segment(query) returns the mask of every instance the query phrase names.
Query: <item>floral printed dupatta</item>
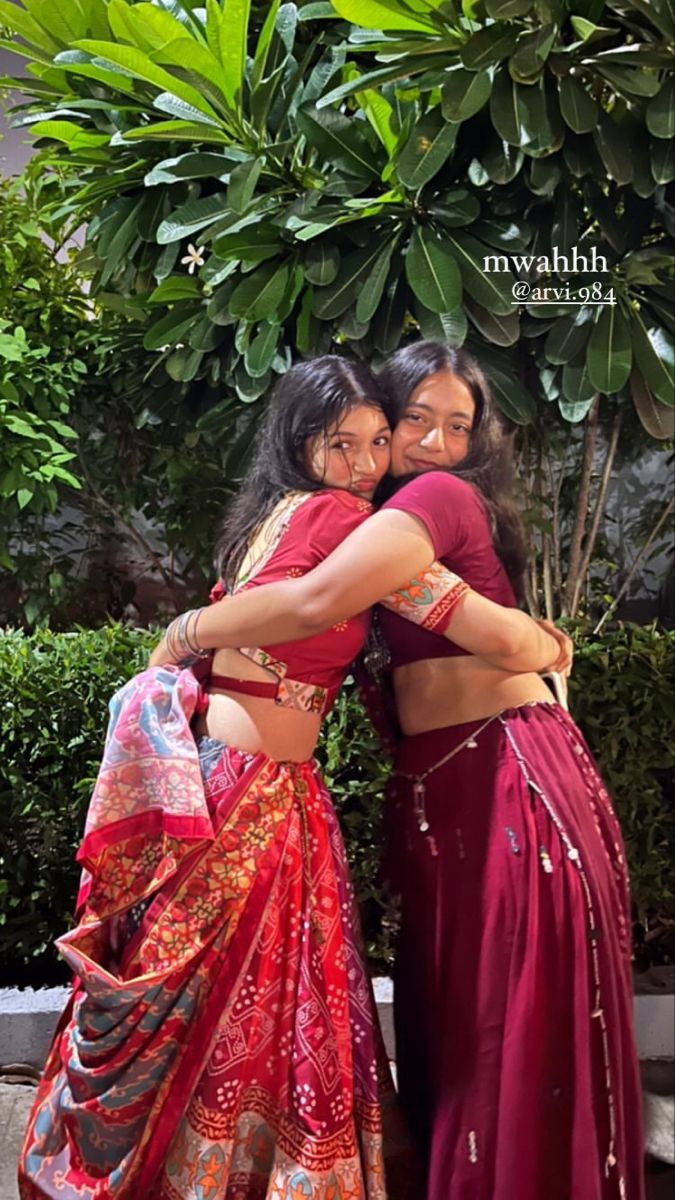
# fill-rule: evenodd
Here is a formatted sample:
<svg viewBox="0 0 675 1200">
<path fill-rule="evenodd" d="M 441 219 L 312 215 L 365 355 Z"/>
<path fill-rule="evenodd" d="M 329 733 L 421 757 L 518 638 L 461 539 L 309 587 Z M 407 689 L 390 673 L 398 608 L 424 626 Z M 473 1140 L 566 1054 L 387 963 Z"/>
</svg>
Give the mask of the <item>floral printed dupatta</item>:
<svg viewBox="0 0 675 1200">
<path fill-rule="evenodd" d="M 380 1095 L 391 1095 L 358 939 L 354 903 L 335 813 L 313 763 L 281 763 L 209 742 L 199 752 L 188 726 L 199 700 L 199 685 L 190 672 L 164 667 L 143 672 L 113 700 L 111 727 L 79 857 L 86 869 L 75 928 L 57 943 L 77 977 L 70 1003 L 61 1017 L 28 1127 L 19 1172 L 21 1200 L 74 1197 L 86 1200 L 229 1200 L 385 1200 Z"/>
</svg>

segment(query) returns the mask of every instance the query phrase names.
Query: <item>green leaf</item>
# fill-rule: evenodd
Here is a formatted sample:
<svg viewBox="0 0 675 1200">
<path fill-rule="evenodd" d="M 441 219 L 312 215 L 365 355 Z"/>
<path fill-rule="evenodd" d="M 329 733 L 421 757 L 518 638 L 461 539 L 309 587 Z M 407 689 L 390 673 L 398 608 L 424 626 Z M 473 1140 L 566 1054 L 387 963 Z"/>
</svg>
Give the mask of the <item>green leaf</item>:
<svg viewBox="0 0 675 1200">
<path fill-rule="evenodd" d="M 496 20 L 510 20 L 515 17 L 524 15 L 532 9 L 533 5 L 533 0 L 485 0 L 485 9 L 489 16 Z"/>
<path fill-rule="evenodd" d="M 663 328 L 649 322 L 649 318 L 641 312 L 631 311 L 632 344 L 635 361 L 653 397 L 662 403 L 672 407 L 675 403 L 674 356 L 673 337 Z"/>
<path fill-rule="evenodd" d="M 599 318 L 592 330 L 587 349 L 586 362 L 590 382 L 599 393 L 606 395 L 619 391 L 629 378 L 632 362 L 632 352 L 630 326 L 618 305 L 608 305 L 602 308 Z"/>
<path fill-rule="evenodd" d="M 648 130 L 654 137 L 662 139 L 672 139 L 675 135 L 675 82 L 672 77 L 668 77 L 664 82 L 659 92 L 650 102 L 647 106 L 645 117 Z"/>
<path fill-rule="evenodd" d="M 40 22 L 36 20 L 23 8 L 8 0 L 0 0 L 0 23 L 13 31 L 31 46 L 35 46 L 41 50 L 50 58 L 61 49 L 60 43 L 54 38 L 49 30 Z"/>
<path fill-rule="evenodd" d="M 439 27 L 430 16 L 420 11 L 413 12 L 405 10 L 399 0 L 331 0 L 333 8 L 344 19 L 358 26 L 385 31 L 409 31 L 439 33 Z"/>
<path fill-rule="evenodd" d="M 558 397 L 558 405 L 562 418 L 572 424 L 577 424 L 584 420 L 590 411 L 593 403 L 594 396 L 576 401 L 569 401 L 562 397 Z"/>
<path fill-rule="evenodd" d="M 267 392 L 271 382 L 272 376 L 271 370 L 259 377 L 254 377 L 249 374 L 243 361 L 240 361 L 235 368 L 234 377 L 235 389 L 240 400 L 245 403 L 253 403 Z"/>
<path fill-rule="evenodd" d="M 486 269 L 485 261 L 496 256 L 491 254 L 491 249 L 465 232 L 449 233 L 445 236 L 453 247 L 455 260 L 459 267 L 464 287 L 469 295 L 492 314 L 501 315 L 510 315 L 515 310 L 512 289 L 516 281 L 511 271 L 504 272 Z"/>
<path fill-rule="evenodd" d="M 508 347 L 517 343 L 520 336 L 520 329 L 519 314 L 517 308 L 508 314 L 496 314 L 488 311 L 474 301 L 466 299 L 465 306 L 471 320 L 481 335 L 488 341 L 496 345 Z"/>
<path fill-rule="evenodd" d="M 497 22 L 491 26 L 481 29 L 473 34 L 460 52 L 461 61 L 466 68 L 477 70 L 494 65 L 509 57 L 514 52 L 518 38 L 518 31 L 509 24 Z"/>
<path fill-rule="evenodd" d="M 375 261 L 359 293 L 356 304 L 355 313 L 358 322 L 368 324 L 374 315 L 381 300 L 387 280 L 392 256 L 398 241 L 398 235 L 384 247 Z"/>
<path fill-rule="evenodd" d="M 666 185 L 672 181 L 675 176 L 675 144 L 672 140 L 652 139 L 650 147 L 652 176 L 659 185 Z"/>
<path fill-rule="evenodd" d="M 565 123 L 574 131 L 580 134 L 591 132 L 597 124 L 599 111 L 597 103 L 578 78 L 566 74 L 558 83 L 560 109 Z"/>
<path fill-rule="evenodd" d="M 182 347 L 174 351 L 166 361 L 165 366 L 167 373 L 174 381 L 187 382 L 195 378 L 203 359 L 203 352 Z"/>
<path fill-rule="evenodd" d="M 318 149 L 326 162 L 333 164 L 361 178 L 370 179 L 377 174 L 375 156 L 364 135 L 356 127 L 355 122 L 332 109 L 318 109 L 313 106 L 309 108 L 301 108 L 298 112 L 296 118 L 298 126 L 311 145 Z"/>
<path fill-rule="evenodd" d="M 468 325 L 464 309 L 460 307 L 453 312 L 439 314 L 428 309 L 417 299 L 415 305 L 415 315 L 423 338 L 433 341 L 440 341 L 452 347 L 457 348 L 463 345 L 467 335 Z"/>
<path fill-rule="evenodd" d="M 521 83 L 527 83 L 532 81 L 540 75 L 555 41 L 557 28 L 554 24 L 547 24 L 530 33 L 523 34 L 519 37 L 516 49 L 509 61 L 509 72 L 514 80 Z"/>
<path fill-rule="evenodd" d="M 195 319 L 196 313 L 194 309 L 186 310 L 179 307 L 170 311 L 152 325 L 146 333 L 143 340 L 145 350 L 159 350 L 168 345 L 173 345 L 185 335 Z"/>
<path fill-rule="evenodd" d="M 374 246 L 365 247 L 349 254 L 342 259 L 336 279 L 329 285 L 315 291 L 313 310 L 314 315 L 324 320 L 332 320 L 342 315 L 350 306 L 356 298 L 360 285 L 373 268 L 382 248 L 382 241 L 378 239 Z"/>
<path fill-rule="evenodd" d="M 567 364 L 563 367 L 562 380 L 563 398 L 571 405 L 579 406 L 576 411 L 581 411 L 582 404 L 587 404 L 589 409 L 595 395 L 595 389 L 589 378 L 586 364 L 579 366 Z M 577 416 L 564 418 L 570 420 L 579 420 L 584 418 Z M 562 416 L 566 415 L 561 408 Z"/>
<path fill-rule="evenodd" d="M 638 369 L 634 366 L 630 378 L 630 389 L 635 408 L 642 425 L 652 437 L 661 440 L 672 440 L 675 436 L 675 408 L 656 401 L 653 397 L 643 377 Z"/>
<path fill-rule="evenodd" d="M 146 187 L 154 187 L 158 184 L 173 184 L 184 179 L 217 179 L 223 184 L 227 184 L 232 167 L 232 161 L 228 161 L 227 155 L 213 154 L 203 150 L 197 154 L 181 154 L 158 163 L 148 172 L 143 181 Z"/>
<path fill-rule="evenodd" d="M 246 62 L 247 38 L 250 10 L 250 0 L 228 0 L 222 5 L 216 0 L 206 0 L 207 22 L 207 39 L 212 53 L 222 66 L 222 89 L 228 104 L 231 108 L 241 111 L 242 95 Z"/>
<path fill-rule="evenodd" d="M 497 368 L 490 362 L 486 361 L 482 365 L 491 387 L 496 403 L 503 413 L 514 423 L 520 425 L 530 424 L 536 417 L 536 404 L 534 399 L 517 378 L 512 375 L 508 375 Z"/>
<path fill-rule="evenodd" d="M 145 54 L 133 47 L 120 45 L 110 42 L 85 39 L 77 42 L 75 48 L 90 53 L 103 59 L 105 63 L 112 63 L 127 71 L 132 77 L 140 79 L 157 87 L 160 92 L 168 92 L 178 97 L 204 114 L 218 124 L 217 114 L 196 88 L 184 83 L 175 75 L 158 66 Z"/>
<path fill-rule="evenodd" d="M 226 216 L 229 210 L 224 192 L 189 201 L 177 209 L 161 223 L 157 231 L 156 238 L 159 245 L 166 245 L 192 235 Z"/>
<path fill-rule="evenodd" d="M 594 141 L 606 170 L 611 179 L 622 185 L 630 183 L 633 175 L 633 160 L 630 139 L 626 138 L 618 123 L 605 113 L 601 113 L 598 124 L 593 132 Z"/>
<path fill-rule="evenodd" d="M 153 101 L 153 107 L 175 119 L 196 124 L 204 124 L 212 128 L 221 129 L 223 124 L 202 113 L 197 108 L 170 92 L 166 91 L 157 95 Z"/>
<path fill-rule="evenodd" d="M 530 189 L 536 196 L 552 196 L 561 178 L 561 168 L 556 158 L 544 158 L 542 159 L 532 159 L 529 164 L 529 183 Z"/>
<path fill-rule="evenodd" d="M 251 76 L 251 85 L 254 90 L 266 74 L 266 70 L 271 46 L 273 41 L 280 0 L 272 0 L 259 35 L 254 55 Z"/>
<path fill-rule="evenodd" d="M 490 115 L 495 129 L 503 140 L 513 146 L 520 147 L 525 153 L 534 156 L 550 153 L 562 145 L 564 134 L 559 115 L 553 108 L 552 98 L 548 96 L 543 78 L 534 84 L 525 86 L 513 81 L 507 71 L 501 70 L 495 78 L 490 101 Z"/>
<path fill-rule="evenodd" d="M 226 261 L 234 259 L 251 263 L 263 261 L 279 254 L 282 248 L 278 229 L 269 222 L 260 221 L 241 230 L 220 235 L 213 241 L 213 252 L 220 259 Z"/>
<path fill-rule="evenodd" d="M 31 127 L 31 135 L 36 138 L 48 138 L 65 143 L 71 151 L 93 148 L 108 144 L 110 140 L 108 134 L 97 134 L 82 129 L 78 124 L 65 120 L 46 120 L 34 123 Z"/>
<path fill-rule="evenodd" d="M 633 96 L 646 97 L 652 97 L 656 95 L 659 89 L 660 81 L 658 76 L 640 67 L 636 68 L 632 66 L 624 67 L 609 66 L 600 54 L 595 60 L 600 74 L 610 85 L 614 91 L 630 100 Z"/>
<path fill-rule="evenodd" d="M 168 303 L 183 300 L 197 298 L 199 293 L 197 280 L 193 276 L 187 275 L 171 275 L 162 281 L 148 297 L 148 303 Z"/>
<path fill-rule="evenodd" d="M 451 313 L 461 305 L 462 285 L 460 272 L 449 242 L 427 227 L 417 226 L 413 233 L 405 260 L 406 276 L 414 293 L 426 308 L 436 313 Z"/>
<path fill-rule="evenodd" d="M 394 156 L 398 138 L 395 126 L 395 120 L 393 107 L 381 93 L 372 89 L 367 89 L 356 93 L 356 97 L 369 122 L 390 158 Z"/>
<path fill-rule="evenodd" d="M 234 213 L 243 214 L 248 208 L 254 196 L 257 184 L 264 166 L 264 157 L 260 156 L 240 164 L 232 170 L 227 193 L 227 203 Z"/>
<path fill-rule="evenodd" d="M 268 262 L 242 279 L 235 288 L 230 299 L 230 311 L 248 322 L 263 320 L 269 320 L 275 316 L 277 309 L 283 298 L 290 276 L 290 263 L 286 260 Z"/>
<path fill-rule="evenodd" d="M 309 283 L 319 286 L 326 286 L 334 281 L 338 273 L 340 258 L 338 247 L 324 239 L 313 243 L 309 248 L 304 260 L 305 276 Z"/>
<path fill-rule="evenodd" d="M 371 333 L 375 347 L 383 354 L 390 354 L 398 347 L 406 314 L 406 286 L 403 276 L 398 275 L 388 282 L 384 295 L 371 324 Z"/>
<path fill-rule="evenodd" d="M 135 141 L 144 141 L 167 140 L 174 142 L 181 141 L 192 143 L 200 143 L 229 144 L 229 137 L 221 130 L 216 128 L 210 124 L 200 124 L 178 119 L 142 126 L 124 131 L 119 131 L 110 139 L 110 144 L 116 146 Z"/>
<path fill-rule="evenodd" d="M 581 307 L 575 314 L 563 316 L 556 321 L 547 335 L 544 350 L 547 361 L 555 365 L 562 365 L 572 361 L 583 351 L 589 336 L 590 329 L 589 310 Z"/>
<path fill-rule="evenodd" d="M 446 81 L 441 88 L 442 110 L 445 119 L 458 123 L 468 119 L 477 113 L 489 99 L 492 86 L 492 78 L 489 71 L 468 71 L 459 65 L 448 70 Z"/>
<path fill-rule="evenodd" d="M 473 222 L 480 215 L 480 202 L 474 194 L 463 188 L 455 188 L 443 193 L 429 205 L 429 213 L 446 228 L 463 227 Z"/>
<path fill-rule="evenodd" d="M 246 368 L 250 376 L 257 379 L 265 375 L 270 368 L 276 353 L 281 329 L 280 325 L 264 322 L 260 327 L 245 353 Z"/>
<path fill-rule="evenodd" d="M 493 135 L 487 138 L 481 152 L 481 163 L 489 179 L 494 183 L 503 184 L 511 182 L 518 174 L 523 166 L 524 158 L 522 150 Z"/>
<path fill-rule="evenodd" d="M 431 180 L 441 168 L 454 148 L 458 126 L 445 121 L 440 110 L 436 109 L 421 118 L 413 128 L 409 137 L 399 155 L 396 169 L 399 178 L 404 185 L 413 190 L 418 190 Z"/>
</svg>

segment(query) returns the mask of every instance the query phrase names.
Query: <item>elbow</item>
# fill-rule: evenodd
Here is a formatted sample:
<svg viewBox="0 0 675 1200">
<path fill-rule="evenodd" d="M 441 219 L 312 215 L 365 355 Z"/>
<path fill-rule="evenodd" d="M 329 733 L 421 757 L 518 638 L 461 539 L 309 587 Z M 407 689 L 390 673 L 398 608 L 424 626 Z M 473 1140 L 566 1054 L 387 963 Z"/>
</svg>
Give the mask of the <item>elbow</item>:
<svg viewBox="0 0 675 1200">
<path fill-rule="evenodd" d="M 324 590 L 316 585 L 303 587 L 302 593 L 298 599 L 296 614 L 301 625 L 305 636 L 313 636 L 319 634 L 331 626 L 334 622 L 328 595 Z"/>
<path fill-rule="evenodd" d="M 506 628 L 496 633 L 489 651 L 490 656 L 502 662 L 506 668 L 511 661 L 520 659 L 527 650 L 527 639 L 523 634 L 522 630 L 514 628 Z"/>
</svg>

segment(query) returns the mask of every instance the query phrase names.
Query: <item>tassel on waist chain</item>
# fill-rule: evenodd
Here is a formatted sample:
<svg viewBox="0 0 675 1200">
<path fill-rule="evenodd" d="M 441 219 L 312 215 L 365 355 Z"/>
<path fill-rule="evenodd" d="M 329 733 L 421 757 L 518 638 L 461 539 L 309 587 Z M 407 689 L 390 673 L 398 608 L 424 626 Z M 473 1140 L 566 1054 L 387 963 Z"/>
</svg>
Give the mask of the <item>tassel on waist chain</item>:
<svg viewBox="0 0 675 1200">
<path fill-rule="evenodd" d="M 432 774 L 443 766 L 464 749 L 476 749 L 478 744 L 476 739 L 483 730 L 501 715 L 494 714 L 487 719 L 462 742 L 424 771 L 420 773 L 408 773 L 395 769 L 393 774 L 401 778 L 411 781 L 413 785 L 413 805 L 419 828 L 422 833 L 426 833 L 430 828 L 426 813 L 426 791 L 425 780 Z"/>
</svg>

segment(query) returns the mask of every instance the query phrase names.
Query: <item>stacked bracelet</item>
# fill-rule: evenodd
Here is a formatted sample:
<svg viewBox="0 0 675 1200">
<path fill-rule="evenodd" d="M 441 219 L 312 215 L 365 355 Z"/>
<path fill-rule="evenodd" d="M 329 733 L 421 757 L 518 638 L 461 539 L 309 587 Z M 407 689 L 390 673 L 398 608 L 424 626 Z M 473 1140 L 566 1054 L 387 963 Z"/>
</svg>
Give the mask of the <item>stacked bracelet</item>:
<svg viewBox="0 0 675 1200">
<path fill-rule="evenodd" d="M 190 610 L 174 619 L 167 628 L 165 636 L 167 647 L 172 658 L 178 663 L 189 662 L 197 658 L 205 658 L 211 653 L 210 649 L 205 649 L 200 646 L 197 640 L 197 628 L 200 617 L 204 609 L 200 608 L 195 610 Z"/>
</svg>

